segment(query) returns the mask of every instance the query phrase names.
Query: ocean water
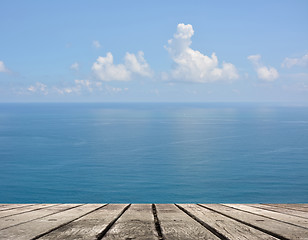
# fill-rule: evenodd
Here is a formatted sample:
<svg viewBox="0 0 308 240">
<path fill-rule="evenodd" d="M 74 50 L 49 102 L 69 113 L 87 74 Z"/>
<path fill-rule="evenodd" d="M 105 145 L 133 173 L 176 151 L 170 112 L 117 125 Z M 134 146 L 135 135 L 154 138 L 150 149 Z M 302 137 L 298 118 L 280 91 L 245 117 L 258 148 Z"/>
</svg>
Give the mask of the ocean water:
<svg viewBox="0 0 308 240">
<path fill-rule="evenodd" d="M 308 108 L 247 104 L 119 104 L 4 104 L 0 105 L 0 203 L 7 203 L 129 203 L 188 203 L 258 203 L 262 202 L 291 203 L 308 202 Z"/>
</svg>

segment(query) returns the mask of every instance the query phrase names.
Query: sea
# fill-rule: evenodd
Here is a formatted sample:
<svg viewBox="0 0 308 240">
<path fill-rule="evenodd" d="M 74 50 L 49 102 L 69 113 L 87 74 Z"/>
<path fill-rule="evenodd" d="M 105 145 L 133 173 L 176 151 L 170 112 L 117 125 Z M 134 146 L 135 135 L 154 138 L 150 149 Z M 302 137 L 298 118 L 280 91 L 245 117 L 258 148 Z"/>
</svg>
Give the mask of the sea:
<svg viewBox="0 0 308 240">
<path fill-rule="evenodd" d="M 308 107 L 272 104 L 234 103 L 0 103 L 0 203 L 300 203 L 308 201 Z"/>
</svg>

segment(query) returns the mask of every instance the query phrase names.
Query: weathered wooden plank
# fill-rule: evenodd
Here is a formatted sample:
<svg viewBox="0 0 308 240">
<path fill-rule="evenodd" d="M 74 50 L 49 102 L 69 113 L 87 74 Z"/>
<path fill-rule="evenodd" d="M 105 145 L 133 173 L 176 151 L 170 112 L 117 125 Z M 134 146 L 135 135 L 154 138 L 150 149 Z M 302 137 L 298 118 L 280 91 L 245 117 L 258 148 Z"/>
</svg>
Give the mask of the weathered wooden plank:
<svg viewBox="0 0 308 240">
<path fill-rule="evenodd" d="M 217 240 L 219 238 L 195 220 L 179 209 L 179 208 L 172 204 L 156 204 L 157 214 L 159 220 L 163 235 L 165 240 L 175 240 L 173 239 L 182 240 L 188 240 L 209 239 L 213 239 Z"/>
<path fill-rule="evenodd" d="M 275 220 L 249 213 L 239 210 L 226 206 L 218 204 L 199 204 L 201 205 L 225 215 L 243 223 L 263 231 L 272 235 L 279 238 L 286 239 L 298 239 L 307 240 L 308 233 L 308 229 L 304 228 L 285 223 Z"/>
<path fill-rule="evenodd" d="M 85 204 L 87 205 L 82 205 L 68 210 L 57 213 L 38 219 L 25 223 L 0 231 L 0 239 L 13 240 L 24 240 L 35 239 L 61 226 L 79 218 L 88 213 L 102 206 L 102 204 Z"/>
<path fill-rule="evenodd" d="M 59 204 L 36 204 L 34 205 L 30 205 L 22 208 L 18 208 L 10 209 L 6 211 L 1 211 L 0 214 L 0 218 L 1 218 L 5 217 L 19 214 L 32 211 L 38 210 L 44 208 L 54 206 Z"/>
<path fill-rule="evenodd" d="M 61 205 L 60 205 L 48 208 L 38 210 L 38 211 L 22 213 L 18 215 L 11 216 L 5 217 L 0 219 L 0 230 L 3 229 L 7 228 L 23 223 L 27 222 L 53 214 L 59 212 L 66 210 L 73 207 L 79 206 L 81 204 L 63 204 Z"/>
<path fill-rule="evenodd" d="M 241 204 L 222 204 L 226 206 L 227 206 L 251 213 L 270 218 L 288 223 L 290 223 L 299 226 L 304 227 L 308 229 L 308 220 L 299 217 L 287 215 L 282 213 L 275 212 L 267 210 L 256 208 L 249 206 Z"/>
<path fill-rule="evenodd" d="M 275 206 L 268 205 L 262 204 L 248 204 L 248 206 L 250 206 L 263 209 L 269 210 L 271 211 L 278 212 L 294 216 L 302 217 L 303 218 L 307 218 L 308 220 L 308 212 L 299 211 L 286 208 L 283 208 Z"/>
<path fill-rule="evenodd" d="M 286 206 L 286 207 L 290 206 L 297 207 L 301 207 L 308 208 L 308 203 L 291 203 L 285 204 L 280 203 L 276 204 L 268 204 L 271 205 Z"/>
<path fill-rule="evenodd" d="M 128 204 L 110 204 L 103 207 L 83 217 L 76 220 L 53 231 L 48 234 L 41 237 L 40 240 L 48 240 L 55 239 L 59 240 L 63 239 L 72 240 L 79 240 L 83 239 L 92 240 L 90 239 L 96 240 L 98 235 L 104 231 L 114 220 L 118 218 L 121 213 Z"/>
<path fill-rule="evenodd" d="M 151 206 L 150 204 L 133 204 L 128 209 L 116 222 L 103 238 L 105 240 L 112 240 L 110 239 L 118 240 L 122 239 L 124 240 L 128 239 L 145 240 L 158 239 L 158 235 L 155 228 L 154 219 Z"/>
<path fill-rule="evenodd" d="M 105 239 L 159 239 L 155 226 L 151 205 L 140 205 L 139 210 L 137 205 L 133 205 L 119 218 L 126 205 L 112 204 L 100 208 L 103 204 L 97 205 L 97 208 L 89 207 L 93 210 L 87 209 L 91 204 L 86 205 L 74 204 L 67 205 L 47 204 L 0 204 L 0 208 L 6 209 L 0 212 L 0 239 L 32 239 L 39 236 L 41 240 L 52 239 L 95 239 L 99 236 Z M 208 209 L 192 204 L 179 204 L 183 211 L 174 205 L 166 204 L 156 204 L 157 214 L 163 234 L 166 240 L 171 239 L 219 239 L 212 232 L 224 239 L 275 239 L 272 235 L 282 239 L 308 239 L 308 219 L 307 204 L 222 204 L 204 204 Z M 84 208 L 81 213 L 75 209 Z"/>
<path fill-rule="evenodd" d="M 308 209 L 307 204 L 266 204 L 266 205 L 279 207 L 284 208 L 295 210 L 299 211 L 308 212 Z"/>
<path fill-rule="evenodd" d="M 30 206 L 35 204 L 7 204 L 9 205 L 5 205 L 0 207 L 0 211 L 6 211 L 12 209 L 25 207 Z"/>
<path fill-rule="evenodd" d="M 180 206 L 206 225 L 215 230 L 221 234 L 229 239 L 246 240 L 255 240 L 266 239 L 270 240 L 279 239 L 274 237 L 263 232 L 248 226 L 238 222 L 232 219 L 217 213 L 213 211 L 194 204 L 178 204 Z"/>
</svg>

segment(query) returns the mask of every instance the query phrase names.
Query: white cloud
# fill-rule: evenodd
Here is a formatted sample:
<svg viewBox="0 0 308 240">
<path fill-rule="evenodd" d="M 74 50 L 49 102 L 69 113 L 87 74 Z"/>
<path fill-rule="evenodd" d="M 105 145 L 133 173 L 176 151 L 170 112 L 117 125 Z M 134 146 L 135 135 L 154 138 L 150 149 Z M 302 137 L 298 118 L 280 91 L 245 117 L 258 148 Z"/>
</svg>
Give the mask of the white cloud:
<svg viewBox="0 0 308 240">
<path fill-rule="evenodd" d="M 96 62 L 92 66 L 92 70 L 98 79 L 105 81 L 114 81 L 112 80 L 121 81 L 127 81 L 131 80 L 132 73 L 133 74 L 145 77 L 152 77 L 152 72 L 148 64 L 144 58 L 144 54 L 140 51 L 137 55 L 129 53 L 126 53 L 125 58 L 125 64 L 117 64 L 117 65 L 113 63 L 113 56 L 109 51 L 105 57 L 99 56 Z"/>
<path fill-rule="evenodd" d="M 34 85 L 32 85 L 26 89 L 30 92 L 37 93 L 41 93 L 45 95 L 49 94 L 48 93 L 47 85 L 44 84 L 40 82 L 36 82 L 36 84 Z"/>
<path fill-rule="evenodd" d="M 57 93 L 62 95 L 67 94 L 80 94 L 83 92 L 94 92 L 92 91 L 97 90 L 101 91 L 102 89 L 102 83 L 97 81 L 91 81 L 87 79 L 83 79 L 83 80 L 76 79 L 75 81 L 74 79 L 74 84 L 71 86 L 67 87 L 63 87 L 59 88 L 60 87 L 55 87 L 53 88 Z"/>
<path fill-rule="evenodd" d="M 96 48 L 100 48 L 101 46 L 100 42 L 98 40 L 94 40 L 92 43 L 92 45 Z"/>
<path fill-rule="evenodd" d="M 117 65 L 113 64 L 113 57 L 112 55 L 109 51 L 106 56 L 107 57 L 103 57 L 99 56 L 96 62 L 92 65 L 92 69 L 94 73 L 100 80 L 105 81 L 110 81 L 114 80 L 125 81 L 130 80 L 131 74 L 123 64 L 119 64 Z"/>
<path fill-rule="evenodd" d="M 140 75 L 146 77 L 150 77 L 152 76 L 152 72 L 148 64 L 144 58 L 144 53 L 141 51 L 139 51 L 137 55 L 129 53 L 126 53 L 125 58 L 125 64 L 127 68 L 128 69 L 132 72 Z"/>
<path fill-rule="evenodd" d="M 282 64 L 282 67 L 290 68 L 294 66 L 300 66 L 304 67 L 308 66 L 308 53 L 303 56 L 299 58 L 285 58 Z"/>
<path fill-rule="evenodd" d="M 124 88 L 114 87 L 106 85 L 105 88 L 107 92 L 111 94 L 118 93 L 125 91 L 128 91 L 128 88 Z"/>
<path fill-rule="evenodd" d="M 219 80 L 230 80 L 237 79 L 238 77 L 237 69 L 233 64 L 224 62 L 222 63 L 222 67 L 218 67 L 218 60 L 216 55 L 214 52 L 210 57 L 205 55 L 198 51 L 190 48 L 191 42 L 192 44 L 191 37 L 193 36 L 194 32 L 192 25 L 188 24 L 186 25 L 182 23 L 177 25 L 177 32 L 174 34 L 173 39 L 168 40 L 168 47 L 166 47 L 171 57 L 175 64 L 175 68 L 173 69 L 169 75 L 163 74 L 164 79 L 171 79 L 202 83 L 211 82 Z"/>
<path fill-rule="evenodd" d="M 77 88 L 82 89 L 80 88 L 84 88 L 88 89 L 88 91 L 92 92 L 93 90 L 93 86 L 92 88 L 93 83 L 89 80 L 75 80 L 75 85 L 76 83 Z"/>
<path fill-rule="evenodd" d="M 258 78 L 267 81 L 273 81 L 279 77 L 279 73 L 278 72 L 274 67 L 268 66 L 269 67 L 265 66 L 264 65 L 261 61 L 261 55 L 250 55 L 249 57 L 248 55 L 248 60 L 251 61 L 258 75 Z"/>
<path fill-rule="evenodd" d="M 66 94 L 70 94 L 74 92 L 76 90 L 73 88 L 68 88 L 70 87 L 64 88 L 62 88 L 54 87 L 54 90 L 58 93 L 62 95 Z"/>
<path fill-rule="evenodd" d="M 72 69 L 78 71 L 80 66 L 78 62 L 73 63 L 70 67 Z"/>
<path fill-rule="evenodd" d="M 63 88 L 54 87 L 54 90 L 58 93 L 62 95 L 67 94 L 77 93 L 78 94 L 82 92 L 82 91 L 93 92 L 94 88 L 98 88 L 101 86 L 100 83 L 101 82 L 91 82 L 89 79 L 81 80 L 76 79 L 78 80 L 74 80 L 74 85 L 73 85 L 69 87 L 61 87 Z"/>
<path fill-rule="evenodd" d="M 9 72 L 9 71 L 6 67 L 3 61 L 0 61 L 0 72 Z"/>
</svg>

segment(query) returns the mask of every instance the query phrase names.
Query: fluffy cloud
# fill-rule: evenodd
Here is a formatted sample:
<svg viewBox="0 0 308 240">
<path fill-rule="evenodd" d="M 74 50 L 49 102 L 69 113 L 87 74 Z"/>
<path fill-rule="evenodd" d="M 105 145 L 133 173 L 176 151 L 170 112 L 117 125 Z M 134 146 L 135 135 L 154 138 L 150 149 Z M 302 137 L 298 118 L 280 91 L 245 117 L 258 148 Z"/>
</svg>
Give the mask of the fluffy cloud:
<svg viewBox="0 0 308 240">
<path fill-rule="evenodd" d="M 9 72 L 9 71 L 6 67 L 3 61 L 0 61 L 0 72 Z"/>
<path fill-rule="evenodd" d="M 188 24 L 186 25 L 182 23 L 177 25 L 177 32 L 174 34 L 173 39 L 168 40 L 168 45 L 166 48 L 175 64 L 175 68 L 171 72 L 170 74 L 164 74 L 163 78 L 187 81 L 204 83 L 209 82 L 220 80 L 230 80 L 237 79 L 238 75 L 236 67 L 230 63 L 223 62 L 221 67 L 218 66 L 218 58 L 214 52 L 210 57 L 205 55 L 198 51 L 190 48 L 191 42 L 192 44 L 191 37 L 193 36 L 194 32 L 192 25 Z"/>
<path fill-rule="evenodd" d="M 110 81 L 114 80 L 125 81 L 130 80 L 131 74 L 128 70 L 124 64 L 120 64 L 116 65 L 113 62 L 113 56 L 109 51 L 105 57 L 98 56 L 97 61 L 92 65 L 92 70 L 94 73 L 100 80 L 105 81 Z"/>
<path fill-rule="evenodd" d="M 144 58 L 144 53 L 141 51 L 139 51 L 137 55 L 129 53 L 126 53 L 125 58 L 125 64 L 127 69 L 133 73 L 135 73 L 144 77 L 151 77 L 152 75 L 152 71 L 150 68 L 150 67 Z"/>
<path fill-rule="evenodd" d="M 261 55 L 250 55 L 252 56 L 248 56 L 248 60 L 251 61 L 258 75 L 258 78 L 267 81 L 273 81 L 279 77 L 278 71 L 274 68 L 270 66 L 268 67 L 263 65 L 263 64 L 261 61 Z"/>
<path fill-rule="evenodd" d="M 125 60 L 124 64 L 113 64 L 113 56 L 109 51 L 105 57 L 98 57 L 97 61 L 92 65 L 92 70 L 98 79 L 105 81 L 111 81 L 115 80 L 120 81 L 127 81 L 131 80 L 132 74 L 133 74 L 145 77 L 152 77 L 152 71 L 144 58 L 144 54 L 140 51 L 137 55 L 129 53 L 126 53 Z"/>
<path fill-rule="evenodd" d="M 92 43 L 92 45 L 96 48 L 100 48 L 101 46 L 100 42 L 96 40 L 95 39 Z"/>
<path fill-rule="evenodd" d="M 303 67 L 308 66 L 308 53 L 303 56 L 299 58 L 287 58 L 289 57 L 285 58 L 285 59 L 282 64 L 282 67 L 290 68 L 294 66 L 301 66 Z"/>
<path fill-rule="evenodd" d="M 70 67 L 72 69 L 78 71 L 80 66 L 79 67 L 79 63 L 77 62 L 73 63 Z"/>
<path fill-rule="evenodd" d="M 41 93 L 45 95 L 49 94 L 48 93 L 48 90 L 46 85 L 40 82 L 36 82 L 36 84 L 35 85 L 31 85 L 31 86 L 27 88 L 28 91 L 34 93 Z"/>
</svg>

